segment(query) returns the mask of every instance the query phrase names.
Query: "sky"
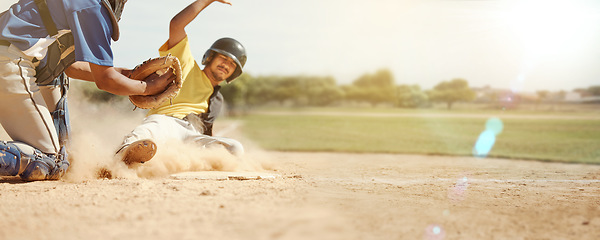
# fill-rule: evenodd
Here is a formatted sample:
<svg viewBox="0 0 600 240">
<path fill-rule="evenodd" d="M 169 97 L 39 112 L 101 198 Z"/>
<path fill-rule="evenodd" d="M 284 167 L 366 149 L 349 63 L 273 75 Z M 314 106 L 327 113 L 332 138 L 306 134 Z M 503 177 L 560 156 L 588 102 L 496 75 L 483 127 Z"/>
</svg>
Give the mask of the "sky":
<svg viewBox="0 0 600 240">
<path fill-rule="evenodd" d="M 417 84 L 423 89 L 430 89 L 440 82 L 460 78 L 467 80 L 471 87 L 491 87 L 523 92 L 572 90 L 600 84 L 600 1 L 594 0 L 374 0 L 368 1 L 346 0 L 231 0 L 231 6 L 216 2 L 207 7 L 186 29 L 194 56 L 199 59 L 215 40 L 222 37 L 232 37 L 240 41 L 247 48 L 248 58 L 244 71 L 254 76 L 273 75 L 300 75 L 333 76 L 339 84 L 348 84 L 365 74 L 370 74 L 382 69 L 390 69 L 396 84 Z M 171 18 L 189 4 L 192 0 L 128 0 L 120 23 L 121 39 L 113 43 L 116 66 L 131 67 L 158 54 L 157 48 L 168 39 L 168 25 Z M 2 2 L 0 7 L 7 8 L 10 3 Z"/>
</svg>

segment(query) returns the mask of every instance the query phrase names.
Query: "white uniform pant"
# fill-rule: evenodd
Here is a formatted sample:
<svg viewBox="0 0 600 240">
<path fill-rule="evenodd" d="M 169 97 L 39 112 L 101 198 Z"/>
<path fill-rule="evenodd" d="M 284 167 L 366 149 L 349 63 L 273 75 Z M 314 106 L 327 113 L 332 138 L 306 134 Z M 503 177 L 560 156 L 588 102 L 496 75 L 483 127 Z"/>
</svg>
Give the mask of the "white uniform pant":
<svg viewBox="0 0 600 240">
<path fill-rule="evenodd" d="M 23 54 L 20 50 L 13 45 L 9 47 L 5 46 L 0 46 L 0 123 L 11 138 L 15 141 L 19 141 L 36 148 L 45 153 L 50 154 L 57 154 L 60 148 L 57 134 L 50 112 L 55 110 L 56 104 L 60 98 L 60 87 L 50 86 L 41 87 L 36 84 L 35 71 L 35 64 L 32 62 L 33 58 Z"/>
<path fill-rule="evenodd" d="M 214 144 L 219 144 L 223 146 L 231 153 L 237 156 L 241 156 L 244 152 L 243 146 L 239 141 L 229 138 L 209 136 L 202 134 L 195 130 L 189 122 L 181 119 L 160 114 L 154 114 L 145 118 L 142 124 L 138 126 L 129 134 L 125 138 L 121 148 L 122 149 L 127 146 L 136 141 L 146 139 L 151 139 L 156 143 L 158 148 L 162 146 L 170 139 L 177 139 L 182 141 L 199 143 L 198 144 L 203 147 L 208 147 Z"/>
</svg>

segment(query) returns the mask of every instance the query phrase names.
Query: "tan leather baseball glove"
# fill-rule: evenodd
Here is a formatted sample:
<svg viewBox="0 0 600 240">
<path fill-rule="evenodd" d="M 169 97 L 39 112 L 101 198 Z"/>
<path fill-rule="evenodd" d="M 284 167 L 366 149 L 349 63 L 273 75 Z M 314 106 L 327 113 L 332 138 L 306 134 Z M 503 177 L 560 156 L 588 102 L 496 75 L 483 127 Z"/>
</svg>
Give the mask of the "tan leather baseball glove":
<svg viewBox="0 0 600 240">
<path fill-rule="evenodd" d="M 171 74 L 168 72 L 172 72 L 174 76 L 171 77 L 173 80 L 163 92 L 153 95 L 133 95 L 129 96 L 130 101 L 138 108 L 147 109 L 155 108 L 159 106 L 164 102 L 173 98 L 178 94 L 183 84 L 181 67 L 178 59 L 170 54 L 166 56 L 156 58 L 152 58 L 136 66 L 131 72 L 128 78 L 139 80 L 143 80 L 154 74 L 161 76 L 164 74 Z"/>
</svg>

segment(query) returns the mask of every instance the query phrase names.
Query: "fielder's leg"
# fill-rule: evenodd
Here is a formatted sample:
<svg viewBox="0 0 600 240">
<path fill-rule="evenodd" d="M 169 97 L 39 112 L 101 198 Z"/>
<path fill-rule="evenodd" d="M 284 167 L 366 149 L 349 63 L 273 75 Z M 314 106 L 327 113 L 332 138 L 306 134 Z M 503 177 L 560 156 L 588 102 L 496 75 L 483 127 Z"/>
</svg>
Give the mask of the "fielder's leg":
<svg viewBox="0 0 600 240">
<path fill-rule="evenodd" d="M 7 48 L 0 45 L 0 113 L 1 111 L 0 123 L 12 140 L 26 143 L 45 153 L 57 154 L 60 149 L 57 133 L 48 107 L 41 93 L 40 89 L 35 82 L 35 66 L 31 61 L 31 57 L 26 56 L 14 46 Z M 55 102 L 50 106 L 54 107 Z"/>
<path fill-rule="evenodd" d="M 46 154 L 24 143 L 14 142 L 0 141 L 0 176 L 14 176 L 19 175 L 22 179 L 27 181 L 50 180 L 58 180 L 65 174 L 70 164 L 67 160 L 62 160 L 57 154 Z"/>
<path fill-rule="evenodd" d="M 35 82 L 35 66 L 32 62 L 32 58 L 25 55 L 14 46 L 6 47 L 0 46 L 0 100 L 0 111 L 2 115 L 0 122 L 14 142 L 0 142 L 0 175 L 11 176 L 19 175 L 25 180 L 31 181 L 38 180 L 55 180 L 63 176 L 70 163 L 63 158 L 67 152 L 60 148 L 57 133 L 48 108 L 39 88 Z"/>
</svg>

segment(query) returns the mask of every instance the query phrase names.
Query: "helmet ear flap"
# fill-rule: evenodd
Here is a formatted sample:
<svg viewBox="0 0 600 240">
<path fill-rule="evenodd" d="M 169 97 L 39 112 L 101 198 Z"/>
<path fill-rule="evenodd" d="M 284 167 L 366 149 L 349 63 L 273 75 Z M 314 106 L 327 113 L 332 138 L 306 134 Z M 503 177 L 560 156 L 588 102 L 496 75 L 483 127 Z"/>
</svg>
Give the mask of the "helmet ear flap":
<svg viewBox="0 0 600 240">
<path fill-rule="evenodd" d="M 214 54 L 214 52 L 210 50 L 207 50 L 203 56 L 201 64 L 204 65 L 208 64 L 209 60 L 210 61 Z"/>
</svg>

